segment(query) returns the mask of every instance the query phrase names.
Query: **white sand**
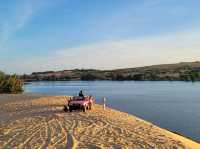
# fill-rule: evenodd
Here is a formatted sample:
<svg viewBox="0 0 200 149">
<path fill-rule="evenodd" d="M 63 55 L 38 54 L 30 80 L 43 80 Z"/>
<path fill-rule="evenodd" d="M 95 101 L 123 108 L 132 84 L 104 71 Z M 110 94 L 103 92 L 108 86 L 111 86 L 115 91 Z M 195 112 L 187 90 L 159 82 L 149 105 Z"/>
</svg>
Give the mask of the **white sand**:
<svg viewBox="0 0 200 149">
<path fill-rule="evenodd" d="M 197 143 L 183 137 L 170 132 L 138 118 L 112 109 L 107 109 L 104 111 L 100 105 L 96 105 L 92 111 L 80 112 L 64 113 L 62 109 L 67 99 L 63 97 L 43 97 L 43 98 L 27 100 L 21 100 L 12 102 L 2 103 L 0 106 L 0 148 L 73 148 L 136 148 L 134 149 L 147 148 L 151 149 L 158 148 L 162 149 L 167 148 L 176 149 L 180 148 L 187 149 L 191 148 L 194 149 L 200 149 L 200 144 Z"/>
</svg>

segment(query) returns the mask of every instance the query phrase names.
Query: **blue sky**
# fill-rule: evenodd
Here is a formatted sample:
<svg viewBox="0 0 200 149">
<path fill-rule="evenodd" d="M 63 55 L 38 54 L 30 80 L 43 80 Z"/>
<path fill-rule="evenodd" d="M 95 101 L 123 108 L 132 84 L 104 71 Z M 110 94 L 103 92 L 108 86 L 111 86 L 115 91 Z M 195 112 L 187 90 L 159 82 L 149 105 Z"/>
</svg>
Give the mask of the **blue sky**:
<svg viewBox="0 0 200 149">
<path fill-rule="evenodd" d="M 170 63 L 186 61 L 198 61 L 200 56 L 200 8 L 200 1 L 196 0 L 103 0 L 32 0 L 21 0 L 17 1 L 0 1 L 0 69 L 8 73 L 30 73 L 35 71 L 58 70 L 80 68 L 110 69 L 141 66 L 165 63 Z"/>
</svg>

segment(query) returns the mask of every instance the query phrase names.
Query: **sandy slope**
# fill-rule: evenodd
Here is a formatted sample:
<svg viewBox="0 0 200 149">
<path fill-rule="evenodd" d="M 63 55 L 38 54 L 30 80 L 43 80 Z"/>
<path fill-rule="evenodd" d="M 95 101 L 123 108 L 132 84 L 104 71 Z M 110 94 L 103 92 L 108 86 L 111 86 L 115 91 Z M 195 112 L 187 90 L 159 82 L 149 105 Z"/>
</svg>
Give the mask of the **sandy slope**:
<svg viewBox="0 0 200 149">
<path fill-rule="evenodd" d="M 170 148 L 174 149 L 179 148 L 193 148 L 200 149 L 200 145 L 190 140 L 157 127 L 156 126 L 130 115 L 110 109 L 103 111 L 101 106 L 95 104 L 95 108 L 91 111 L 85 113 L 81 112 L 64 113 L 62 110 L 62 106 L 66 101 L 67 99 L 63 97 L 44 97 L 42 98 L 15 102 L 2 103 L 0 106 L 0 148 L 134 148 L 138 149 L 143 148 L 161 148 L 159 149 Z"/>
</svg>

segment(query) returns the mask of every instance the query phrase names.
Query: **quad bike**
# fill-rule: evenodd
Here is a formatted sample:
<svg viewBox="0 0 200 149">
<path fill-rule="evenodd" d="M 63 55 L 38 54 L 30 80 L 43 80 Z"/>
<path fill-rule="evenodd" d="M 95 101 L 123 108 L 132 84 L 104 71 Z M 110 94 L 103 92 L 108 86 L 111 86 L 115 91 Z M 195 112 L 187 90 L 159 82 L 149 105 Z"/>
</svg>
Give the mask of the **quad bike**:
<svg viewBox="0 0 200 149">
<path fill-rule="evenodd" d="M 68 112 L 72 112 L 74 110 L 83 110 L 81 111 L 86 112 L 86 110 L 91 110 L 94 102 L 94 98 L 91 96 L 84 96 L 86 97 L 82 96 L 84 97 L 80 96 L 75 96 L 67 102 L 69 103 L 65 105 L 64 106 L 64 111 L 66 112 L 70 111 Z"/>
</svg>

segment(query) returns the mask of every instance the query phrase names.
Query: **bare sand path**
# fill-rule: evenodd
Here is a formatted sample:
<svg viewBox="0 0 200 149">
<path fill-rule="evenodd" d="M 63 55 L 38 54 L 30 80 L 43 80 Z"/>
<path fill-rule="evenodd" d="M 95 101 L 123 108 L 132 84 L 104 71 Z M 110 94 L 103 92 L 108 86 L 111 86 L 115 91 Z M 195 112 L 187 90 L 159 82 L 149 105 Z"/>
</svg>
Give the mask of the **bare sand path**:
<svg viewBox="0 0 200 149">
<path fill-rule="evenodd" d="M 200 144 L 197 143 L 183 137 L 170 132 L 138 118 L 112 109 L 107 109 L 104 111 L 100 105 L 95 105 L 94 109 L 85 113 L 81 112 L 64 113 L 62 110 L 64 104 L 68 98 L 62 97 L 41 97 L 43 98 L 5 102 L 0 104 L 0 114 L 1 112 L 0 121 L 0 148 L 9 148 L 13 149 L 24 148 L 39 148 L 43 149 L 48 148 L 56 148 L 60 149 L 65 148 L 70 149 L 83 148 L 128 148 L 126 149 L 132 148 L 139 149 L 141 148 L 156 149 L 154 148 L 163 149 L 167 148 L 172 149 L 188 149 L 192 148 L 196 149 L 200 149 Z"/>
</svg>

